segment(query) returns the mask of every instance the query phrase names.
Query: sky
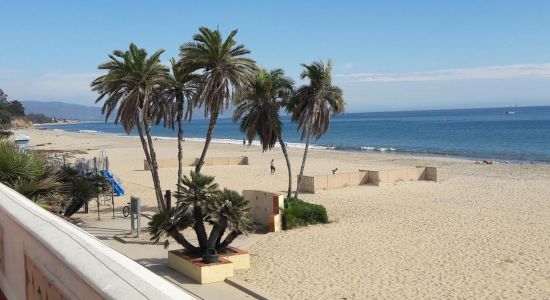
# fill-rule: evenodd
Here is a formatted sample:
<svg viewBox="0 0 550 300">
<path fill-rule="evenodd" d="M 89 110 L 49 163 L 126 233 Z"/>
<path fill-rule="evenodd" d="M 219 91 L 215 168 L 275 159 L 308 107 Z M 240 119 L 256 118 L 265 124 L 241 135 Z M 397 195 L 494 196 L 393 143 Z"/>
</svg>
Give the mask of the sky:
<svg viewBox="0 0 550 300">
<path fill-rule="evenodd" d="M 239 29 L 236 39 L 252 51 L 251 56 L 263 68 L 282 68 L 300 84 L 301 64 L 330 58 L 334 60 L 333 83 L 343 88 L 347 112 L 518 106 L 550 105 L 550 1 L 461 0 L 437 1 L 345 1 L 236 0 L 228 1 L 149 1 L 129 0 L 57 1 L 0 0 L 0 87 L 14 100 L 62 101 L 93 106 L 97 95 L 90 90 L 90 82 L 102 73 L 96 69 L 114 49 L 126 49 L 131 41 L 152 53 L 161 48 L 166 50 L 162 57 L 163 63 L 178 55 L 179 46 L 192 38 L 199 26 L 218 27 L 226 34 L 234 29 Z"/>
</svg>

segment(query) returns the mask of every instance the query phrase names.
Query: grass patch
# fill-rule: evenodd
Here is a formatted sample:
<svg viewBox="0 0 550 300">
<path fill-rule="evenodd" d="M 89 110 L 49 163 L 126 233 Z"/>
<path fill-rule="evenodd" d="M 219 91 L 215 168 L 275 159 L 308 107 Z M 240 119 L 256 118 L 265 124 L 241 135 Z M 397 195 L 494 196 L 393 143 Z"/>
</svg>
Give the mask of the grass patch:
<svg viewBox="0 0 550 300">
<path fill-rule="evenodd" d="M 315 224 L 324 224 L 329 223 L 326 209 L 323 205 L 313 204 L 304 201 L 297 198 L 286 198 L 285 201 L 285 207 L 286 207 L 283 211 L 283 227 L 285 230 L 290 229 L 297 227 L 310 225 Z"/>
</svg>

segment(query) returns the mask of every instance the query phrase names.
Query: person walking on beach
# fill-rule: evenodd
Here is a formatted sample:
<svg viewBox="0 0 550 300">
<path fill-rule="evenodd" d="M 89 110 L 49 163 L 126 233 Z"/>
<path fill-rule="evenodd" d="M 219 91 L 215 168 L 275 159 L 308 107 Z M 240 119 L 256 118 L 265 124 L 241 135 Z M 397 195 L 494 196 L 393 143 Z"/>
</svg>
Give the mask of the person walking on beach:
<svg viewBox="0 0 550 300">
<path fill-rule="evenodd" d="M 272 159 L 270 164 L 271 174 L 272 175 L 275 173 L 276 169 L 274 163 L 274 159 Z"/>
</svg>

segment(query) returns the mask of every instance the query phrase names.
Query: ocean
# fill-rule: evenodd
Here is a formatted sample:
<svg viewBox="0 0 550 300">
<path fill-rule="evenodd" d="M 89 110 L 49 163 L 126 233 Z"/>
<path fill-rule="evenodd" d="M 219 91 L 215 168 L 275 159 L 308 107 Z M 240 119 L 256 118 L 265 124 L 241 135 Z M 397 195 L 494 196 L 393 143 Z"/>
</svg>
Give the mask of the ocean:
<svg viewBox="0 0 550 300">
<path fill-rule="evenodd" d="M 360 152 L 380 152 L 435 156 L 459 157 L 480 160 L 489 160 L 517 162 L 531 162 L 550 163 L 550 106 L 537 107 L 493 108 L 390 112 L 348 113 L 333 118 L 329 132 L 319 140 L 312 142 L 313 148 Z M 39 125 L 45 128 L 77 132 L 102 133 L 125 135 L 122 127 L 109 122 L 82 122 L 75 124 L 63 124 Z M 220 118 L 214 132 L 214 142 L 242 144 L 243 134 L 239 132 L 239 124 L 234 122 L 229 118 Z M 185 125 L 185 136 L 187 140 L 203 140 L 208 126 L 208 119 L 196 119 Z M 286 115 L 283 119 L 283 137 L 290 147 L 303 147 L 295 126 Z M 161 126 L 154 126 L 153 133 L 156 137 L 175 138 L 178 132 Z M 507 111 L 515 111 L 514 115 L 506 114 Z M 135 130 L 131 135 L 138 135 Z"/>
</svg>

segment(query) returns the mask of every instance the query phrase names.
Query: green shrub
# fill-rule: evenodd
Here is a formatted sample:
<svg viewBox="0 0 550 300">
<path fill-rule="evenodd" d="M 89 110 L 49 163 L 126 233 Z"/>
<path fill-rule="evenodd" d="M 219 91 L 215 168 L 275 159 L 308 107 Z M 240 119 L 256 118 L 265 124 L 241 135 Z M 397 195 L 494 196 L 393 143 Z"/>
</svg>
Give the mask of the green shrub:
<svg viewBox="0 0 550 300">
<path fill-rule="evenodd" d="M 324 224 L 329 222 L 325 206 L 314 204 L 306 202 L 297 198 L 286 198 L 285 201 L 285 207 L 286 207 L 283 211 L 283 227 L 285 230 L 294 228 L 299 226 L 303 226 L 315 224 Z"/>
</svg>

